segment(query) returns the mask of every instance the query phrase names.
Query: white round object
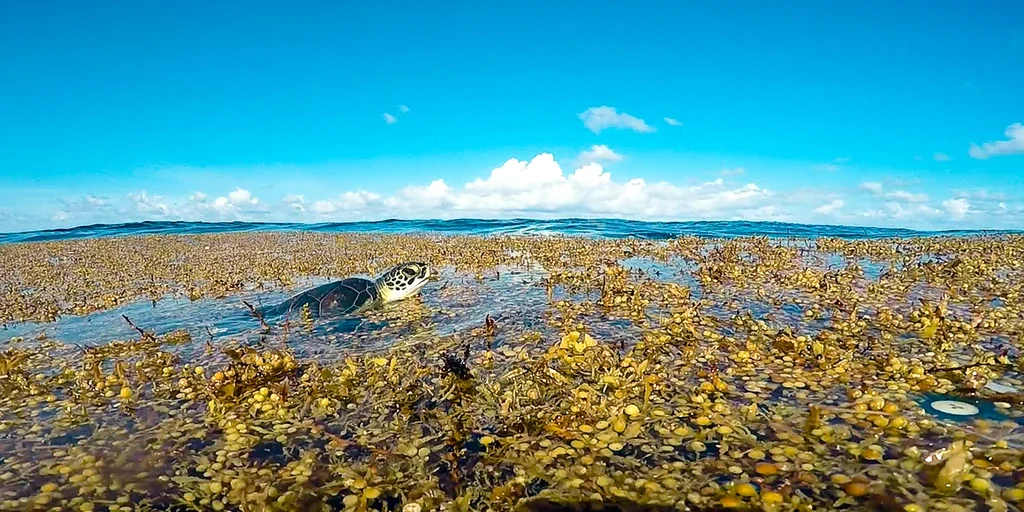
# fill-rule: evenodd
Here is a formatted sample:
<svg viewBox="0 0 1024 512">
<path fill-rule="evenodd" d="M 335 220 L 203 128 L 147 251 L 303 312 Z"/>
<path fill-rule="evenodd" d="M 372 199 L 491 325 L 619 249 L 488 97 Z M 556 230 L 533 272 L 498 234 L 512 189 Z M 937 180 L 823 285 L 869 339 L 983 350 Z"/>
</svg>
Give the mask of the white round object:
<svg viewBox="0 0 1024 512">
<path fill-rule="evenodd" d="M 1016 388 L 995 382 L 990 382 L 985 385 L 985 388 L 998 393 L 1017 393 Z"/>
<path fill-rule="evenodd" d="M 969 416 L 977 414 L 981 411 L 974 405 L 969 403 L 951 400 L 940 400 L 931 403 L 930 405 L 935 409 L 941 412 L 948 414 L 962 416 Z"/>
</svg>

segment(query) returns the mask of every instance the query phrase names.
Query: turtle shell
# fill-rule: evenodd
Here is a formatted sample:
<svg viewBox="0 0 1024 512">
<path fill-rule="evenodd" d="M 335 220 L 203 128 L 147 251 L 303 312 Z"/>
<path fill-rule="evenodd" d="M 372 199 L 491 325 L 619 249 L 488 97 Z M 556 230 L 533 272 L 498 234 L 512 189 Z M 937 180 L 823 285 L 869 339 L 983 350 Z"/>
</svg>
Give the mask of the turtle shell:
<svg viewBox="0 0 1024 512">
<path fill-rule="evenodd" d="M 357 313 L 369 308 L 378 300 L 379 296 L 375 283 L 367 279 L 355 277 L 345 279 L 324 284 L 300 293 L 294 296 L 269 310 L 264 314 L 273 316 L 290 313 L 297 314 L 305 305 L 309 305 L 310 311 L 313 316 L 344 315 Z"/>
</svg>

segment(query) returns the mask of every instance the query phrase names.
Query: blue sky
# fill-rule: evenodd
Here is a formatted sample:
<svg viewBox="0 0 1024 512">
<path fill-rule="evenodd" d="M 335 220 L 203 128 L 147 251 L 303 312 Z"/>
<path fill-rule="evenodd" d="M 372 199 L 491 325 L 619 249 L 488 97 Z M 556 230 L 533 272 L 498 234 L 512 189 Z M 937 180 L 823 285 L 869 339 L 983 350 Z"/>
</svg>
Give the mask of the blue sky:
<svg viewBox="0 0 1024 512">
<path fill-rule="evenodd" d="M 744 219 L 928 228 L 1023 228 L 1024 217 L 1024 65 L 1024 4 L 1007 0 L 980 3 L 870 0 L 842 5 L 810 1 L 689 3 L 677 2 L 296 2 L 5 2 L 0 5 L 0 211 L 0 232 L 144 219 L 338 221 L 400 217 L 598 216 L 664 220 Z"/>
</svg>

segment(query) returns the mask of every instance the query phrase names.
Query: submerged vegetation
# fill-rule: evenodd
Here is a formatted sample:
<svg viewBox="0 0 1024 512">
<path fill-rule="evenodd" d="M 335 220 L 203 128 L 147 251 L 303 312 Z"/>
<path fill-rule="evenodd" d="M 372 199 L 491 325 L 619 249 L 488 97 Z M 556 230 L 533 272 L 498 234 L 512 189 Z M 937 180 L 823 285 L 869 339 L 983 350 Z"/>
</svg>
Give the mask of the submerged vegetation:
<svg viewBox="0 0 1024 512">
<path fill-rule="evenodd" d="M 1024 510 L 1024 236 L 858 240 L 675 239 L 664 242 L 563 237 L 487 237 L 265 233 L 132 237 L 0 246 L 0 321 L 38 329 L 0 344 L 0 510 L 524 510 Z M 371 275 L 406 260 L 426 261 L 444 271 L 416 297 L 367 313 L 354 328 L 330 330 L 331 320 L 297 316 L 276 324 L 251 316 L 252 302 L 274 291 L 295 291 L 307 276 Z M 237 316 L 247 329 L 226 336 L 183 315 L 159 333 L 141 316 L 127 317 L 112 341 L 50 337 L 47 326 L 143 300 L 158 305 L 176 297 Z"/>
</svg>

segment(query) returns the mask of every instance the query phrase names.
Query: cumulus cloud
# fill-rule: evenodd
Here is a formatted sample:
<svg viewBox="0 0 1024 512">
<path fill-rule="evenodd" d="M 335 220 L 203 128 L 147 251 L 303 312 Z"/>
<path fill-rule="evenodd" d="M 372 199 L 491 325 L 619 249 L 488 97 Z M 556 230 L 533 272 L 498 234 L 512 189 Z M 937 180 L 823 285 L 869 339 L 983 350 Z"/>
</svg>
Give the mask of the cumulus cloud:
<svg viewBox="0 0 1024 512">
<path fill-rule="evenodd" d="M 1004 221 L 1009 217 L 1021 213 L 1024 208 L 1019 208 L 1015 211 L 1011 211 L 1006 204 L 1001 202 L 986 210 L 978 210 L 964 197 L 952 197 L 941 202 L 938 207 L 922 203 L 909 203 L 897 201 L 886 201 L 881 208 L 870 209 L 860 213 L 860 217 L 897 221 L 899 225 L 907 226 L 911 224 L 931 228 L 944 224 L 952 224 L 961 225 L 966 219 L 980 216 L 983 222 L 986 217 L 989 222 L 998 217 L 1003 217 Z M 1009 221 L 1019 223 L 1024 219 L 1016 218 Z"/>
<path fill-rule="evenodd" d="M 593 145 L 590 149 L 582 151 L 576 160 L 578 165 L 585 165 L 591 163 L 610 163 L 622 161 L 624 157 L 620 154 L 615 152 L 606 145 Z"/>
<path fill-rule="evenodd" d="M 304 194 L 289 194 L 284 197 L 283 202 L 287 204 L 292 210 L 299 212 L 306 212 L 305 199 Z"/>
<path fill-rule="evenodd" d="M 385 200 L 378 194 L 361 190 L 356 191 L 348 191 L 332 199 L 319 200 L 314 203 L 312 210 L 314 213 L 324 216 L 340 212 L 346 212 L 358 214 L 362 213 L 368 210 L 372 211 L 377 210 L 391 203 Z"/>
<path fill-rule="evenodd" d="M 127 194 L 129 198 L 136 210 L 140 213 L 165 217 L 170 213 L 170 206 L 164 200 L 162 196 L 158 195 L 150 195 L 144 190 L 140 192 Z"/>
<path fill-rule="evenodd" d="M 328 200 L 318 200 L 313 203 L 312 208 L 312 212 L 319 214 L 328 214 L 336 212 L 338 208 L 335 202 Z"/>
<path fill-rule="evenodd" d="M 656 132 L 655 128 L 647 124 L 644 120 L 626 113 L 618 113 L 615 107 L 601 106 L 599 107 L 591 107 L 578 115 L 583 122 L 585 127 L 596 134 L 606 129 L 612 128 L 623 129 L 629 129 L 638 132 L 645 133 Z"/>
<path fill-rule="evenodd" d="M 953 220 L 961 220 L 971 212 L 971 204 L 964 198 L 956 198 L 954 199 L 948 199 L 943 201 L 942 205 L 946 212 L 950 215 Z"/>
<path fill-rule="evenodd" d="M 393 124 L 397 122 L 397 118 L 393 115 L 389 113 L 383 113 L 383 118 L 386 124 Z"/>
<path fill-rule="evenodd" d="M 952 160 L 952 157 L 949 155 L 941 152 L 937 152 L 933 154 L 933 159 L 938 162 L 944 162 Z"/>
<path fill-rule="evenodd" d="M 1024 225 L 1024 210 L 1019 201 L 1003 194 L 980 190 L 958 192 L 933 202 L 927 195 L 889 188 L 894 181 L 860 183 L 862 194 L 846 197 L 841 189 L 799 187 L 783 191 L 766 189 L 751 180 L 739 180 L 742 169 L 716 169 L 719 178 L 698 182 L 688 178 L 675 181 L 649 181 L 638 177 L 611 173 L 603 163 L 615 161 L 618 154 L 606 146 L 596 145 L 583 152 L 586 161 L 565 170 L 550 152 L 523 159 L 511 158 L 477 178 L 451 184 L 442 179 L 426 179 L 383 192 L 343 188 L 325 193 L 322 187 L 281 191 L 290 192 L 267 200 L 242 187 L 219 191 L 197 191 L 170 198 L 144 190 L 109 198 L 95 194 L 55 203 L 57 207 L 46 212 L 53 222 L 76 225 L 144 220 L 195 220 L 218 221 L 242 220 L 345 221 L 396 218 L 500 218 L 609 217 L 651 220 L 772 220 L 808 222 L 827 217 L 836 222 L 928 228 L 941 225 L 983 227 Z"/>
<path fill-rule="evenodd" d="M 960 223 L 969 217 L 984 222 L 986 218 L 990 221 L 996 216 L 1003 215 L 1005 221 L 1008 211 L 994 204 L 993 197 L 1001 197 L 983 190 L 957 192 L 951 197 L 936 205 L 932 204 L 928 195 L 924 193 L 916 193 L 903 190 L 886 191 L 880 182 L 862 182 L 859 188 L 870 193 L 871 198 L 881 201 L 870 208 L 861 212 L 859 216 L 876 220 L 896 221 L 896 225 L 907 227 L 912 224 L 919 227 L 932 228 L 939 224 Z M 989 205 L 981 210 L 975 209 L 967 197 L 975 197 Z"/>
<path fill-rule="evenodd" d="M 830 215 L 834 213 L 843 207 L 846 203 L 841 199 L 835 199 L 828 203 L 817 207 L 814 211 L 820 214 L 826 215 Z"/>
<path fill-rule="evenodd" d="M 1024 154 L 1024 124 L 1019 122 L 1011 125 L 1005 129 L 1004 134 L 1008 139 L 988 142 L 979 145 L 972 143 L 968 152 L 971 157 L 977 159 L 987 159 L 993 156 L 999 156 L 1017 154 Z"/>
<path fill-rule="evenodd" d="M 673 118 L 669 117 L 664 117 L 664 121 L 669 125 L 674 126 L 681 126 L 683 123 Z"/>
<path fill-rule="evenodd" d="M 639 178 L 617 182 L 599 163 L 589 161 L 567 174 L 550 153 L 542 153 L 529 160 L 509 159 L 486 176 L 477 178 L 459 187 L 452 187 L 442 179 L 435 179 L 427 184 L 406 186 L 389 197 L 363 190 L 346 192 L 336 197 L 315 202 L 310 210 L 325 220 L 383 217 L 428 218 L 537 216 L 622 216 L 634 218 L 729 218 L 755 220 L 785 220 L 789 214 L 779 206 L 766 204 L 775 193 L 752 184 L 729 186 L 722 178 L 696 185 L 682 186 L 664 182 L 649 183 Z"/>
<path fill-rule="evenodd" d="M 433 208 L 444 208 L 457 213 L 498 213 L 514 214 L 534 212 L 661 218 L 706 218 L 710 216 L 725 216 L 729 218 L 744 218 L 768 215 L 776 217 L 783 214 L 778 210 L 757 210 L 775 193 L 752 183 L 740 186 L 727 186 L 722 178 L 696 185 L 682 186 L 664 182 L 649 183 L 638 177 L 619 183 L 598 163 L 585 164 L 566 175 L 550 153 L 541 153 L 529 161 L 509 159 L 501 166 L 492 170 L 489 176 L 468 182 L 459 190 L 451 188 L 442 180 L 436 180 L 425 187 L 407 187 L 401 191 L 394 206 L 425 204 Z"/>
<path fill-rule="evenodd" d="M 401 113 L 408 113 L 410 109 L 409 108 L 408 106 L 403 104 L 404 105 L 399 105 L 399 109 Z"/>
</svg>

